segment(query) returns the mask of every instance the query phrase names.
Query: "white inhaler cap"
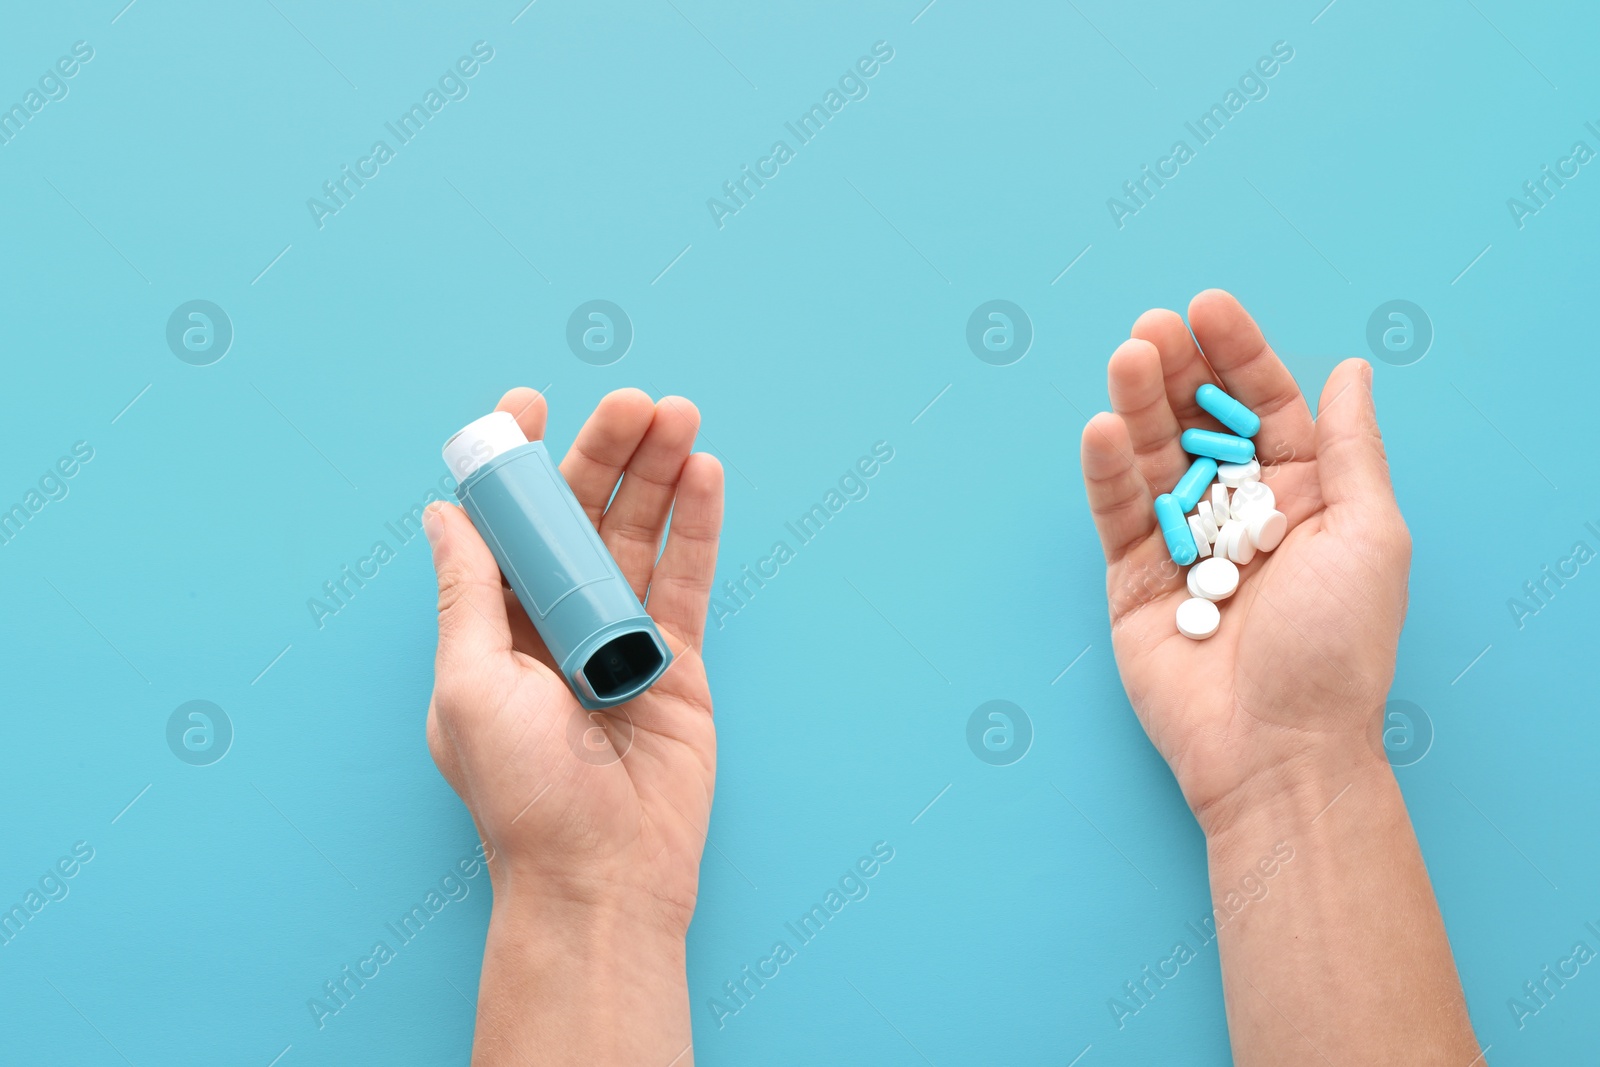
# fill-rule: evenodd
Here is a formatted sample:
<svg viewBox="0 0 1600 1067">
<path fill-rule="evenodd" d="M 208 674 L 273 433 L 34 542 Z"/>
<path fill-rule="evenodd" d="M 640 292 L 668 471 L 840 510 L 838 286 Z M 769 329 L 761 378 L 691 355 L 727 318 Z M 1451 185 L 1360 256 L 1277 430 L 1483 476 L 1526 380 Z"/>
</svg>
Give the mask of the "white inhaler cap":
<svg viewBox="0 0 1600 1067">
<path fill-rule="evenodd" d="M 498 456 L 529 442 L 516 420 L 510 413 L 497 411 L 472 422 L 452 436 L 444 445 L 442 451 L 444 462 L 458 482 L 463 482 L 482 466 Z"/>
</svg>

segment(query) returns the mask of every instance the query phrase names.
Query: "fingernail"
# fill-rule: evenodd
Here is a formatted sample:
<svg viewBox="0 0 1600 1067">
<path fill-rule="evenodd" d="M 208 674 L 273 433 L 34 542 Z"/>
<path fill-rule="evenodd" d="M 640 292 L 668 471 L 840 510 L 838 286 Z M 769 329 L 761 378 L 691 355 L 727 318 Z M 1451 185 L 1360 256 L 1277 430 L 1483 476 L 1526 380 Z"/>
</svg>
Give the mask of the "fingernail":
<svg viewBox="0 0 1600 1067">
<path fill-rule="evenodd" d="M 443 504 L 436 502 L 431 504 L 424 510 L 422 523 L 424 532 L 431 548 L 437 549 L 443 536 L 443 519 L 442 512 Z"/>
</svg>

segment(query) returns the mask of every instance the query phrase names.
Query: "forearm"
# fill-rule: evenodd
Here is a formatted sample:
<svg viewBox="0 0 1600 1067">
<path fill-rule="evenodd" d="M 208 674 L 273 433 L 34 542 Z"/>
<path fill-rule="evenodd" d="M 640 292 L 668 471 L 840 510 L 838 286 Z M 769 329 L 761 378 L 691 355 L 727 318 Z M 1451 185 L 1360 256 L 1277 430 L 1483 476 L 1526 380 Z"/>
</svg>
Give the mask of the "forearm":
<svg viewBox="0 0 1600 1067">
<path fill-rule="evenodd" d="M 480 984 L 473 1066 L 486 1067 L 582 1065 L 586 1067 L 691 1067 L 693 1061 L 683 938 L 660 931 L 645 919 L 624 910 L 506 895 L 495 897 Z"/>
<path fill-rule="evenodd" d="M 1444 927 L 1399 788 L 1387 763 L 1359 744 L 1353 750 L 1282 768 L 1282 781 L 1253 784 L 1261 798 L 1242 803 L 1208 834 L 1208 851 L 1229 1030 L 1236 1063 L 1243 1067 L 1289 1063 L 1397 1063 L 1459 1067 L 1481 1061 Z"/>
</svg>

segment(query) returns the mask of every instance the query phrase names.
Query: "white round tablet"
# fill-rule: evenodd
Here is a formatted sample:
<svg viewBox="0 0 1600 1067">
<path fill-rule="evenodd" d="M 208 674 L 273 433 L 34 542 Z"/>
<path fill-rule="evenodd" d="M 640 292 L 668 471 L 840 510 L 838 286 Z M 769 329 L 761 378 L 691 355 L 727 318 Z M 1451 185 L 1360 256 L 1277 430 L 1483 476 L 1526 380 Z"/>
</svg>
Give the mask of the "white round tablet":
<svg viewBox="0 0 1600 1067">
<path fill-rule="evenodd" d="M 1237 589 L 1240 576 L 1237 566 L 1227 558 L 1215 557 L 1204 560 L 1190 569 L 1188 587 L 1192 595 L 1212 601 L 1220 601 L 1232 595 Z"/>
<path fill-rule="evenodd" d="M 1234 491 L 1230 500 L 1230 515 L 1236 518 L 1247 518 L 1257 510 L 1269 511 L 1275 509 L 1275 496 L 1271 488 L 1264 483 L 1257 481 L 1249 481 L 1242 484 Z"/>
<path fill-rule="evenodd" d="M 1213 486 L 1211 490 L 1211 503 L 1214 521 L 1219 528 L 1230 518 L 1229 501 L 1229 489 L 1219 483 Z"/>
<path fill-rule="evenodd" d="M 1230 519 L 1221 526 L 1217 540 L 1214 545 L 1214 555 L 1226 558 L 1231 558 L 1233 550 L 1232 546 L 1236 539 L 1248 536 L 1242 521 L 1235 519 Z"/>
<path fill-rule="evenodd" d="M 1287 531 L 1287 520 L 1284 514 L 1276 510 L 1253 512 L 1247 522 L 1248 535 L 1252 544 L 1260 551 L 1269 552 L 1275 549 L 1282 541 Z"/>
<path fill-rule="evenodd" d="M 1220 626 L 1220 613 L 1216 605 L 1212 601 L 1201 598 L 1191 598 L 1180 604 L 1176 612 L 1176 621 L 1179 632 L 1190 639 L 1203 640 L 1213 635 Z"/>
<path fill-rule="evenodd" d="M 1191 566 L 1188 570 L 1186 577 L 1186 584 L 1190 597 L 1202 597 L 1196 582 L 1196 566 Z"/>
<path fill-rule="evenodd" d="M 1209 500 L 1203 499 L 1198 503 L 1196 515 L 1200 520 L 1209 543 L 1214 543 L 1216 539 L 1218 528 L 1211 505 Z"/>
<path fill-rule="evenodd" d="M 1187 518 L 1187 522 L 1195 543 L 1198 558 L 1204 558 L 1210 556 L 1212 551 L 1210 541 L 1206 538 L 1204 528 L 1198 517 L 1192 515 Z"/>
<path fill-rule="evenodd" d="M 1243 520 L 1235 519 L 1231 521 L 1234 526 L 1226 555 L 1233 562 L 1241 566 L 1246 565 L 1252 561 L 1257 551 L 1255 545 L 1251 542 L 1247 528 Z"/>
<path fill-rule="evenodd" d="M 1225 486 L 1229 488 L 1236 488 L 1248 481 L 1256 481 L 1260 479 L 1261 468 L 1258 459 L 1252 459 L 1245 464 L 1218 463 L 1218 480 Z"/>
</svg>

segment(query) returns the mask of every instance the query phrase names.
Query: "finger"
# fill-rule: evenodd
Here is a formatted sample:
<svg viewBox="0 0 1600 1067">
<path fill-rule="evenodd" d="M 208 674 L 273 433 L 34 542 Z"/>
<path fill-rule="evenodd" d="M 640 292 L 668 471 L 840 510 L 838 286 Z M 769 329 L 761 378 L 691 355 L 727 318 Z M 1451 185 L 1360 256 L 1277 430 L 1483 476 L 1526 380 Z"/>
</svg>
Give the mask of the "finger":
<svg viewBox="0 0 1600 1067">
<path fill-rule="evenodd" d="M 1327 506 L 1372 509 L 1394 501 L 1388 465 L 1371 393 L 1372 367 L 1362 359 L 1348 359 L 1336 366 L 1323 391 L 1316 425 L 1317 445 L 1317 470 L 1323 498 Z"/>
<path fill-rule="evenodd" d="M 651 616 L 696 650 L 702 647 L 709 597 L 714 578 L 723 508 L 723 469 L 716 458 L 706 453 L 695 453 L 682 466 L 666 546 L 650 580 L 648 606 Z"/>
<path fill-rule="evenodd" d="M 514 590 L 507 586 L 501 590 L 509 622 L 513 650 L 538 661 L 553 670 L 559 672 L 557 665 Z"/>
<path fill-rule="evenodd" d="M 678 487 L 680 473 L 692 450 L 701 418 L 695 406 L 685 398 L 668 396 L 655 405 L 651 424 L 628 462 L 622 481 L 600 523 L 600 534 L 636 594 L 643 598 L 661 547 L 661 541 Z"/>
<path fill-rule="evenodd" d="M 1220 379 L 1222 388 L 1259 416 L 1262 424 L 1256 440 L 1257 451 L 1264 465 L 1310 456 L 1314 441 L 1314 426 L 1304 396 L 1292 375 L 1268 344 L 1254 320 L 1231 294 L 1213 288 L 1197 295 L 1189 306 L 1189 322 L 1205 358 Z"/>
<path fill-rule="evenodd" d="M 1169 491 L 1192 461 L 1179 444 L 1181 428 L 1168 402 L 1160 356 L 1155 346 L 1145 340 L 1129 339 L 1117 348 L 1108 365 L 1108 390 L 1113 410 L 1125 426 L 1135 465 L 1153 493 Z"/>
<path fill-rule="evenodd" d="M 1209 428 L 1218 425 L 1195 401 L 1195 393 L 1202 384 L 1216 384 L 1216 377 L 1202 355 L 1181 315 L 1169 309 L 1152 309 L 1142 314 L 1132 327 L 1131 336 L 1154 345 L 1159 353 L 1169 406 L 1184 429 L 1202 424 Z"/>
<path fill-rule="evenodd" d="M 624 388 L 604 396 L 581 429 L 560 465 L 560 471 L 591 520 L 597 526 L 627 464 L 651 424 L 655 405 L 646 393 L 636 388 Z"/>
<path fill-rule="evenodd" d="M 512 414 L 529 441 L 537 441 L 542 439 L 546 428 L 548 407 L 545 397 L 536 390 L 528 387 L 516 387 L 507 392 L 499 401 L 495 410 Z"/>
<path fill-rule="evenodd" d="M 438 583 L 438 630 L 437 674 L 444 674 L 450 667 L 480 662 L 483 658 L 510 651 L 511 639 L 498 568 L 494 558 L 463 510 L 453 505 L 435 501 L 424 511 L 423 526 L 431 545 Z"/>
<path fill-rule="evenodd" d="M 1126 423 L 1118 415 L 1102 412 L 1092 417 L 1083 432 L 1081 452 L 1086 491 L 1090 508 L 1108 564 L 1114 564 L 1124 557 L 1131 548 L 1150 536 L 1155 527 L 1152 496 L 1144 478 L 1136 468 Z"/>
</svg>

